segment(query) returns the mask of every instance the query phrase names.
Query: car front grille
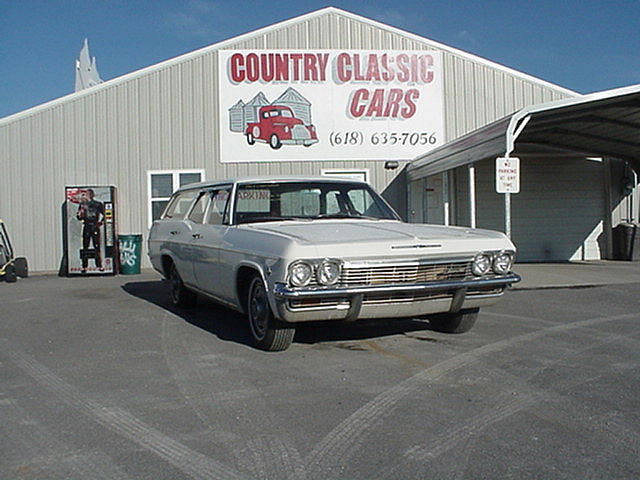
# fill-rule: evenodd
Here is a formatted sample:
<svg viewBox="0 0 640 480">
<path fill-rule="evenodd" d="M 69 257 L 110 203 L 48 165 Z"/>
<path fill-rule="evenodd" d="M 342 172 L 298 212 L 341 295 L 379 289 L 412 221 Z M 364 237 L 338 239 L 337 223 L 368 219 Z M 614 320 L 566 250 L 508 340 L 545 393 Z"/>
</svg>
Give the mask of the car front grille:
<svg viewBox="0 0 640 480">
<path fill-rule="evenodd" d="M 293 139 L 300 140 L 310 139 L 312 137 L 311 136 L 308 130 L 305 126 L 301 125 L 295 125 L 292 131 L 292 135 Z"/>
<path fill-rule="evenodd" d="M 419 263 L 409 264 L 387 265 L 345 266 L 342 271 L 339 284 L 347 287 L 360 286 L 400 284 L 415 284 L 439 281 L 462 280 L 472 276 L 471 269 L 471 261 L 438 263 L 425 264 Z"/>
</svg>

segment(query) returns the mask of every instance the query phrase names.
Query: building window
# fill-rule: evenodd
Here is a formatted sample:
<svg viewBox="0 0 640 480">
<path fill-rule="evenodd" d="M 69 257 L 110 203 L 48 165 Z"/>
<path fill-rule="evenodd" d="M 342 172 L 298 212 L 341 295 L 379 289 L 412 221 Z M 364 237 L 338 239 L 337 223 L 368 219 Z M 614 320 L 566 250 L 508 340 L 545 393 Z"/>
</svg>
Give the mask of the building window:
<svg viewBox="0 0 640 480">
<path fill-rule="evenodd" d="M 148 205 L 149 225 L 159 218 L 166 207 L 172 194 L 179 188 L 186 185 L 203 181 L 204 177 L 204 170 L 177 170 L 173 171 L 148 171 Z"/>
</svg>

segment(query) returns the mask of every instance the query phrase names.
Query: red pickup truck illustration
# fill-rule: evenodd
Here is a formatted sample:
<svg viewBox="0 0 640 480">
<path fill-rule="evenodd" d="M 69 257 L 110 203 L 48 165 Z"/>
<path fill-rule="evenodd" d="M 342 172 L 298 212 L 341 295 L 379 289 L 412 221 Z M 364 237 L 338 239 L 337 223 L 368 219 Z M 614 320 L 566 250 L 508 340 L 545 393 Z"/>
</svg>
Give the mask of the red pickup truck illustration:
<svg viewBox="0 0 640 480">
<path fill-rule="evenodd" d="M 256 141 L 267 143 L 274 149 L 279 149 L 283 144 L 288 145 L 303 145 L 307 148 L 318 141 L 314 125 L 305 125 L 301 119 L 296 118 L 291 108 L 283 105 L 269 105 L 260 107 L 257 122 L 248 123 L 245 132 L 246 138 L 249 145 L 253 145 Z"/>
</svg>

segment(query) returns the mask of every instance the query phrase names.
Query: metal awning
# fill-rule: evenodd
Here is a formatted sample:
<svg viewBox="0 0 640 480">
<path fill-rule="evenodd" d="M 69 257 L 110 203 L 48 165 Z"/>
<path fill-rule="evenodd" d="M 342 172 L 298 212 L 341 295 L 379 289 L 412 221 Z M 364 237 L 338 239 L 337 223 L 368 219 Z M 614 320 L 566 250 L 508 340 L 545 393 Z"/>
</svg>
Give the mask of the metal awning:
<svg viewBox="0 0 640 480">
<path fill-rule="evenodd" d="M 579 157 L 600 157 L 615 158 L 627 161 L 636 171 L 640 173 L 640 85 L 627 87 L 531 106 L 483 127 L 431 152 L 415 158 L 408 166 L 407 173 L 409 180 L 414 180 L 489 158 L 504 156 L 524 157 L 528 156 Z"/>
</svg>

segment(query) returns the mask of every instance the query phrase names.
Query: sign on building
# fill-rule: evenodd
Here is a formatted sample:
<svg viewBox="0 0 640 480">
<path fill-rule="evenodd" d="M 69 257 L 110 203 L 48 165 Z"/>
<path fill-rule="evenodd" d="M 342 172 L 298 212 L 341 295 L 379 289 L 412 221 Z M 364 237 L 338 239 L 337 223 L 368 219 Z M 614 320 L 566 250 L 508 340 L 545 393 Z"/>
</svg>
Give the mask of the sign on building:
<svg viewBox="0 0 640 480">
<path fill-rule="evenodd" d="M 315 160 L 409 160 L 444 143 L 442 68 L 442 55 L 436 51 L 290 50 L 219 51 L 219 125 L 221 162 L 237 162 Z"/>
<path fill-rule="evenodd" d="M 519 193 L 520 189 L 520 158 L 498 157 L 496 160 L 495 173 L 496 171 L 496 193 Z"/>
</svg>

